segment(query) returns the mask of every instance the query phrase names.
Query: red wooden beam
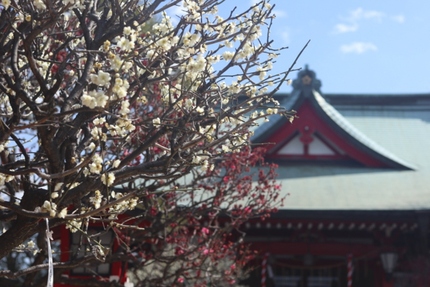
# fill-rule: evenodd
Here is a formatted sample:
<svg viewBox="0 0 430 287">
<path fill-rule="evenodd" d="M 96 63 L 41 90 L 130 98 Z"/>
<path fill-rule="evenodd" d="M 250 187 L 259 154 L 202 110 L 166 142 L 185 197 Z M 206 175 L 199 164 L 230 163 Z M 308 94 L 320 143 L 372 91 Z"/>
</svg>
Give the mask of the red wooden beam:
<svg viewBox="0 0 430 287">
<path fill-rule="evenodd" d="M 365 151 L 359 149 L 335 132 L 332 127 L 331 128 L 327 122 L 318 115 L 315 109 L 307 99 L 297 110 L 298 119 L 295 119 L 293 123 L 288 122 L 269 137 L 266 141 L 268 143 L 273 143 L 264 145 L 268 152 L 267 159 L 279 158 L 280 156 L 276 154 L 277 150 L 281 148 L 286 142 L 290 138 L 299 130 L 307 128 L 318 133 L 333 143 L 345 152 L 347 156 L 369 167 L 386 167 L 386 164 Z M 337 159 L 338 156 L 332 156 L 333 159 Z"/>
<path fill-rule="evenodd" d="M 304 254 L 320 255 L 345 256 L 352 253 L 354 257 L 361 257 L 365 255 L 369 258 L 374 258 L 379 257 L 380 247 L 366 244 L 342 243 L 316 243 L 294 242 L 251 242 L 250 248 L 258 251 L 262 253 L 268 252 L 274 255 L 278 254 L 281 255 L 306 255 Z"/>
</svg>

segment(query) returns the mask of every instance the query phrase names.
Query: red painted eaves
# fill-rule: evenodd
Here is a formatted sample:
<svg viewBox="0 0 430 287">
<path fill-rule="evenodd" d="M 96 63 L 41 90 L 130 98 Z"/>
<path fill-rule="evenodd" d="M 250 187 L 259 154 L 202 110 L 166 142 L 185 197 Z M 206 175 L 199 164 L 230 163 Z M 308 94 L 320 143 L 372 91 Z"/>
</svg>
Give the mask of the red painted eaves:
<svg viewBox="0 0 430 287">
<path fill-rule="evenodd" d="M 335 124 L 320 116 L 321 112 L 317 110 L 309 98 L 303 101 L 301 105 L 297 108 L 297 117 L 292 123 L 286 122 L 275 131 L 272 131 L 270 136 L 268 137 L 264 146 L 267 150 L 267 159 L 273 160 L 280 159 L 288 159 L 321 160 L 349 160 L 360 163 L 365 166 L 370 167 L 386 168 L 390 167 L 389 165 L 367 151 L 354 141 L 340 134 L 336 130 Z M 314 156 L 309 154 L 297 155 L 282 155 L 277 152 L 287 144 L 297 134 L 301 135 L 300 139 L 305 145 L 311 142 L 313 137 L 319 136 L 326 145 L 335 151 L 340 149 L 343 153 L 337 152 L 333 155 L 324 155 Z"/>
</svg>

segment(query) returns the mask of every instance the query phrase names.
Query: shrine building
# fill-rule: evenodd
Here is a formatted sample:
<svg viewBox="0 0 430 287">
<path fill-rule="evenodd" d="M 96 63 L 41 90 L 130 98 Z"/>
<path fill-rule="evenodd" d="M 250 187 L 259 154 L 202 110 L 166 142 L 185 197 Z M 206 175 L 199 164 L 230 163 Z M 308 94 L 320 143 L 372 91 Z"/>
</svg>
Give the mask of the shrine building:
<svg viewBox="0 0 430 287">
<path fill-rule="evenodd" d="M 266 160 L 279 164 L 278 172 L 285 204 L 280 211 L 264 222 L 251 221 L 246 224 L 247 242 L 264 256 L 260 258 L 260 265 L 244 283 L 248 286 L 303 287 L 384 287 L 429 286 L 430 278 L 429 236 L 430 192 L 430 94 L 324 94 L 321 89 L 321 82 L 313 71 L 306 67 L 293 82 L 293 91 L 289 94 L 279 94 L 274 97 L 288 110 L 295 110 L 297 116 L 291 124 L 287 118 L 277 115 L 270 116 L 269 121 L 258 128 L 252 139 L 253 144 L 266 146 Z"/>
</svg>

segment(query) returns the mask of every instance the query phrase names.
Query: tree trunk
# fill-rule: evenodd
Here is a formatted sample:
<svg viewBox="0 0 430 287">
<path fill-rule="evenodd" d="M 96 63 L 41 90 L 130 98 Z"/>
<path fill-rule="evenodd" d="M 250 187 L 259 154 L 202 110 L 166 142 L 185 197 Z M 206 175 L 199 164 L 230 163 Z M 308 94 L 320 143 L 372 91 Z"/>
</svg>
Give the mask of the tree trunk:
<svg viewBox="0 0 430 287">
<path fill-rule="evenodd" d="M 37 219 L 22 218 L 20 215 L 14 223 L 11 228 L 8 229 L 0 238 L 0 259 L 6 256 L 15 248 L 20 244 L 21 244 L 32 235 L 36 233 L 38 229 Z"/>
</svg>

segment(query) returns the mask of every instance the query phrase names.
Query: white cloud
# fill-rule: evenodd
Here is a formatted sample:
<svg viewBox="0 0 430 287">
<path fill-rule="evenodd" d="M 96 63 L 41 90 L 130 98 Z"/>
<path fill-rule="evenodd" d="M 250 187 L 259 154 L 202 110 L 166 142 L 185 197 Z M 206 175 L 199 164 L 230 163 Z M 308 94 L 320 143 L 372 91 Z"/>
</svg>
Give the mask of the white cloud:
<svg viewBox="0 0 430 287">
<path fill-rule="evenodd" d="M 178 17 L 185 15 L 185 10 L 183 6 L 181 5 L 176 5 L 174 6 L 169 9 L 168 10 L 168 14 L 175 16 L 180 16 Z"/>
<path fill-rule="evenodd" d="M 372 19 L 380 21 L 382 20 L 382 18 L 386 15 L 382 12 L 381 12 L 374 10 L 364 10 L 364 9 L 360 7 L 350 12 L 349 16 L 346 18 L 348 21 L 355 22 L 362 19 Z"/>
<path fill-rule="evenodd" d="M 381 21 L 385 17 L 384 13 L 374 10 L 365 10 L 360 7 L 356 9 L 351 11 L 350 11 L 347 17 L 342 17 L 343 23 L 336 24 L 334 28 L 334 32 L 338 34 L 352 32 L 356 32 L 359 28 L 359 22 L 366 20 L 372 20 Z"/>
<path fill-rule="evenodd" d="M 278 18 L 280 18 L 287 17 L 287 13 L 285 11 L 281 10 L 273 10 L 273 14 Z"/>
<path fill-rule="evenodd" d="M 351 24 L 345 24 L 339 23 L 341 24 L 337 24 L 334 28 L 335 33 L 339 33 L 338 34 L 342 33 L 353 32 L 357 30 L 359 26 L 358 25 L 357 23 Z"/>
<path fill-rule="evenodd" d="M 281 33 L 281 37 L 282 39 L 284 44 L 286 45 L 290 44 L 290 39 L 291 41 L 290 34 L 288 31 L 284 31 Z"/>
<path fill-rule="evenodd" d="M 173 24 L 177 24 L 179 21 L 178 17 L 179 18 L 185 15 L 186 13 L 184 7 L 182 6 L 182 2 L 181 2 L 177 5 L 173 6 L 166 10 L 167 14 L 171 17 L 171 20 Z"/>
<path fill-rule="evenodd" d="M 391 17 L 392 20 L 400 24 L 403 24 L 405 21 L 405 16 L 400 14 L 401 15 L 396 15 Z"/>
<path fill-rule="evenodd" d="M 377 51 L 378 49 L 376 45 L 372 43 L 368 42 L 354 42 L 350 44 L 341 45 L 340 50 L 341 52 L 346 54 L 349 53 L 362 54 L 369 51 Z"/>
</svg>

